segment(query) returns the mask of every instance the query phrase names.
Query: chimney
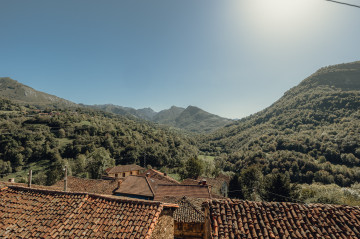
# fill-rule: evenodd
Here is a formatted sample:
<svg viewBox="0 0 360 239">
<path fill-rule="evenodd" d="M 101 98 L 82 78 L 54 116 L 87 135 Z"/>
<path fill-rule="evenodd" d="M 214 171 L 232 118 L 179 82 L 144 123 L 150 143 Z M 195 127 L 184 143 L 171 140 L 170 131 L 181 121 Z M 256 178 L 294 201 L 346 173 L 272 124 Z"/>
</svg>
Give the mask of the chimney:
<svg viewBox="0 0 360 239">
<path fill-rule="evenodd" d="M 201 180 L 201 185 L 205 186 L 206 184 L 207 186 L 207 181 L 204 179 Z"/>
<path fill-rule="evenodd" d="M 8 182 L 13 183 L 15 183 L 15 178 L 10 178 L 8 181 Z"/>
<path fill-rule="evenodd" d="M 146 177 L 150 177 L 150 173 L 148 173 L 150 172 L 146 173 Z"/>
<path fill-rule="evenodd" d="M 122 181 L 123 180 L 119 180 L 118 183 L 118 188 L 120 188 Z"/>
</svg>

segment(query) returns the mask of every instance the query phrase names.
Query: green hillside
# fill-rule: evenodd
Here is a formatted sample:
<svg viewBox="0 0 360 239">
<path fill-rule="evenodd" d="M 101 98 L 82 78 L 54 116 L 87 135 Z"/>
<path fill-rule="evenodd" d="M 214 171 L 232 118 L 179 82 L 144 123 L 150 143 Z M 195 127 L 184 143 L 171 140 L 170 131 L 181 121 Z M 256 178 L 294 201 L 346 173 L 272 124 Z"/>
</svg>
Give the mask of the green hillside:
<svg viewBox="0 0 360 239">
<path fill-rule="evenodd" d="M 255 164 L 260 166 L 264 174 L 275 173 L 289 173 L 292 182 L 306 183 L 317 182 L 326 183 L 335 183 L 341 186 L 348 186 L 353 183 L 360 181 L 360 68 L 360 62 L 353 63 L 344 64 L 327 67 L 321 69 L 287 92 L 275 103 L 261 112 L 245 118 L 219 130 L 212 134 L 201 139 L 199 144 L 200 150 L 209 154 L 220 155 L 218 158 L 224 169 L 236 172 Z"/>
<path fill-rule="evenodd" d="M 41 111 L 21 106 L 6 99 L 0 99 L 0 176 L 18 172 L 30 165 L 37 162 L 41 162 L 44 169 L 34 176 L 36 183 L 50 183 L 61 177 L 63 168 L 66 164 L 73 175 L 95 178 L 100 177 L 104 169 L 115 164 L 123 164 L 136 163 L 143 166 L 145 158 L 147 164 L 156 167 L 163 167 L 176 168 L 182 165 L 185 160 L 197 154 L 197 150 L 192 140 L 169 130 L 157 127 L 153 124 L 95 110 L 80 108 L 71 110 Z M 48 166 L 44 165 L 44 160 L 48 162 Z"/>
</svg>

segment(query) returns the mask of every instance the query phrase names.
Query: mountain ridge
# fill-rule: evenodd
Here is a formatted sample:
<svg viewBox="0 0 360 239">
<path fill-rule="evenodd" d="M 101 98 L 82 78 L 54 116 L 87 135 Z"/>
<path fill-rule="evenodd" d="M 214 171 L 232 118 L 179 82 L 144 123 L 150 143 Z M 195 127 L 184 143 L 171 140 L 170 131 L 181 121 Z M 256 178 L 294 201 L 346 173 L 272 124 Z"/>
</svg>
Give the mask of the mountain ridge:
<svg viewBox="0 0 360 239">
<path fill-rule="evenodd" d="M 296 86 L 285 92 L 283 96 L 270 106 L 257 113 L 239 120 L 200 139 L 199 149 L 207 154 L 226 155 L 219 158 L 225 169 L 237 172 L 254 164 L 259 165 L 265 175 L 274 172 L 287 173 L 293 182 L 306 183 L 318 182 L 327 184 L 335 183 L 341 186 L 349 186 L 351 182 L 360 182 L 360 177 L 358 173 L 360 162 L 360 111 L 360 61 L 348 63 L 325 67 L 320 69 L 305 79 Z"/>
<path fill-rule="evenodd" d="M 59 97 L 36 90 L 30 87 L 8 77 L 0 77 L 0 95 L 22 105 L 29 104 L 42 109 L 49 107 L 61 108 L 76 107 L 86 107 L 103 110 L 103 111 L 129 117 L 134 117 L 160 124 L 161 124 L 195 133 L 207 133 L 217 129 L 231 122 L 231 120 L 209 113 L 198 108 L 194 111 L 191 107 L 184 108 L 173 106 L 171 108 L 156 112 L 150 108 L 136 109 L 129 107 L 125 107 L 112 104 L 96 105 L 91 105 L 77 104 Z M 191 115 L 192 112 L 197 115 Z"/>
</svg>

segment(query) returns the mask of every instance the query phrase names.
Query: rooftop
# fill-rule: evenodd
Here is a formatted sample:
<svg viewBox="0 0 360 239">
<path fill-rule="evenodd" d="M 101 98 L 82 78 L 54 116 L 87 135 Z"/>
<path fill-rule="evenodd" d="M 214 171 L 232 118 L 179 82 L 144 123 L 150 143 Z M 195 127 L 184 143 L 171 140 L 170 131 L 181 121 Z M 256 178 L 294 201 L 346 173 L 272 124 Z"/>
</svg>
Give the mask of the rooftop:
<svg viewBox="0 0 360 239">
<path fill-rule="evenodd" d="M 7 237 L 34 238 L 40 238 L 61 237 L 70 238 L 83 237 L 120 238 L 150 238 L 153 230 L 164 207 L 174 207 L 174 205 L 168 205 L 158 202 L 139 200 L 131 200 L 111 198 L 94 194 L 80 193 L 67 193 L 59 191 L 32 189 L 14 186 L 11 186 L 0 189 L 0 235 Z"/>
<path fill-rule="evenodd" d="M 208 199 L 203 199 L 188 197 L 185 196 L 180 198 L 172 197 L 167 197 L 163 198 L 163 202 L 174 203 L 175 203 L 180 206 L 174 212 L 174 220 L 175 222 L 186 223 L 204 223 L 205 219 L 204 212 L 203 212 L 201 207 L 203 202 Z"/>
<path fill-rule="evenodd" d="M 169 196 L 177 197 L 181 197 L 185 196 L 197 198 L 205 198 L 209 199 L 211 198 L 211 194 L 210 189 L 208 185 L 172 185 L 158 184 L 157 187 L 154 200 L 156 200 L 161 201 L 164 197 Z"/>
<path fill-rule="evenodd" d="M 125 172 L 141 170 L 145 170 L 144 168 L 135 164 L 132 164 L 128 165 L 119 165 L 112 168 L 107 169 L 106 172 L 110 174 L 121 173 Z"/>
<path fill-rule="evenodd" d="M 154 197 L 155 192 L 154 191 L 155 181 L 146 177 L 142 176 L 135 176 L 131 175 L 127 177 L 126 177 L 122 183 L 121 183 L 120 187 L 115 190 L 116 195 L 117 194 L 134 195 L 138 195 L 146 197 Z"/>
<path fill-rule="evenodd" d="M 226 200 L 211 200 L 203 205 L 209 209 L 211 224 L 211 237 L 215 239 L 222 238 L 285 238 L 327 238 L 331 239 L 346 238 L 358 238 L 360 234 L 360 208 L 340 205 L 318 204 L 306 204 L 267 202 L 258 202 L 235 200 L 228 199 Z"/>
<path fill-rule="evenodd" d="M 67 185 L 68 191 L 73 192 L 86 192 L 91 193 L 108 195 L 112 195 L 114 190 L 118 187 L 118 183 L 119 179 L 107 180 L 95 179 L 77 178 L 79 177 L 68 176 L 67 179 Z M 64 180 L 61 180 L 56 183 L 52 186 L 54 187 L 63 189 L 64 187 Z"/>
<path fill-rule="evenodd" d="M 153 169 L 148 169 L 143 173 L 139 175 L 146 176 L 148 172 L 149 173 L 149 177 L 155 179 L 162 181 L 165 184 L 181 184 L 178 181 L 167 175 L 157 170 Z"/>
</svg>

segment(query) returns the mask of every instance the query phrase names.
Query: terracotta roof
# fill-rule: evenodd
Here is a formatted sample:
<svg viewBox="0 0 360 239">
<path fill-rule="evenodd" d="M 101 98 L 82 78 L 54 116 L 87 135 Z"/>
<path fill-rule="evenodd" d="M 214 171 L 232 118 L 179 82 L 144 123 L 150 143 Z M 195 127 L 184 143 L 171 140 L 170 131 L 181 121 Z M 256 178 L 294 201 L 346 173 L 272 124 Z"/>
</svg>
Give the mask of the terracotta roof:
<svg viewBox="0 0 360 239">
<path fill-rule="evenodd" d="M 114 190 L 118 187 L 118 183 L 119 179 L 106 180 L 96 179 L 89 179 L 81 178 L 70 176 L 68 176 L 68 180 L 67 184 L 68 188 L 68 191 L 75 192 L 83 192 L 94 193 L 99 194 L 112 195 Z M 61 180 L 56 183 L 52 186 L 63 189 L 64 187 L 64 180 Z"/>
<path fill-rule="evenodd" d="M 143 176 L 139 176 L 131 175 L 127 177 L 126 177 L 122 183 L 121 182 L 120 188 L 116 189 L 115 193 L 119 194 L 128 195 L 136 195 L 148 197 L 154 197 L 154 191 L 153 186 L 156 186 L 155 181 Z"/>
<path fill-rule="evenodd" d="M 168 196 L 181 197 L 186 196 L 198 198 L 206 198 L 210 199 L 211 197 L 210 190 L 208 186 L 209 185 L 167 185 L 159 184 L 155 192 L 155 196 L 154 200 L 157 200 L 161 201 L 164 197 Z"/>
<path fill-rule="evenodd" d="M 205 220 L 204 213 L 202 210 L 202 203 L 208 199 L 203 199 L 188 197 L 185 196 L 181 198 L 171 197 L 167 197 L 163 198 L 163 202 L 175 203 L 180 206 L 174 212 L 174 221 L 176 222 L 193 223 L 204 223 Z"/>
<path fill-rule="evenodd" d="M 107 169 L 106 172 L 109 173 L 113 174 L 115 173 L 119 173 L 132 171 L 141 170 L 146 170 L 140 166 L 139 166 L 135 164 L 130 164 L 132 165 L 119 165 L 114 167 L 110 169 Z"/>
<path fill-rule="evenodd" d="M 181 183 L 181 184 L 186 185 L 197 185 L 201 182 L 198 180 L 187 178 L 188 179 L 184 179 Z"/>
<path fill-rule="evenodd" d="M 256 202 L 226 199 L 228 200 L 211 200 L 203 205 L 210 210 L 211 230 L 211 237 L 215 239 L 222 238 L 262 238 L 266 239 L 275 238 L 327 238 L 331 239 L 346 238 L 360 238 L 360 207 L 354 207 L 337 205 L 315 204 L 278 203 L 274 202 Z"/>
<path fill-rule="evenodd" d="M 146 176 L 148 172 L 149 173 L 149 177 L 155 179 L 159 180 L 163 182 L 163 184 L 180 184 L 180 182 L 161 172 L 154 169 L 148 169 L 143 173 L 139 175 Z"/>
<path fill-rule="evenodd" d="M 107 197 L 93 194 L 81 193 L 67 193 L 55 191 L 32 189 L 10 186 L 0 190 L 0 235 L 6 238 L 73 238 L 150 238 L 152 232 L 165 205 L 159 202 L 117 199 Z"/>
</svg>

